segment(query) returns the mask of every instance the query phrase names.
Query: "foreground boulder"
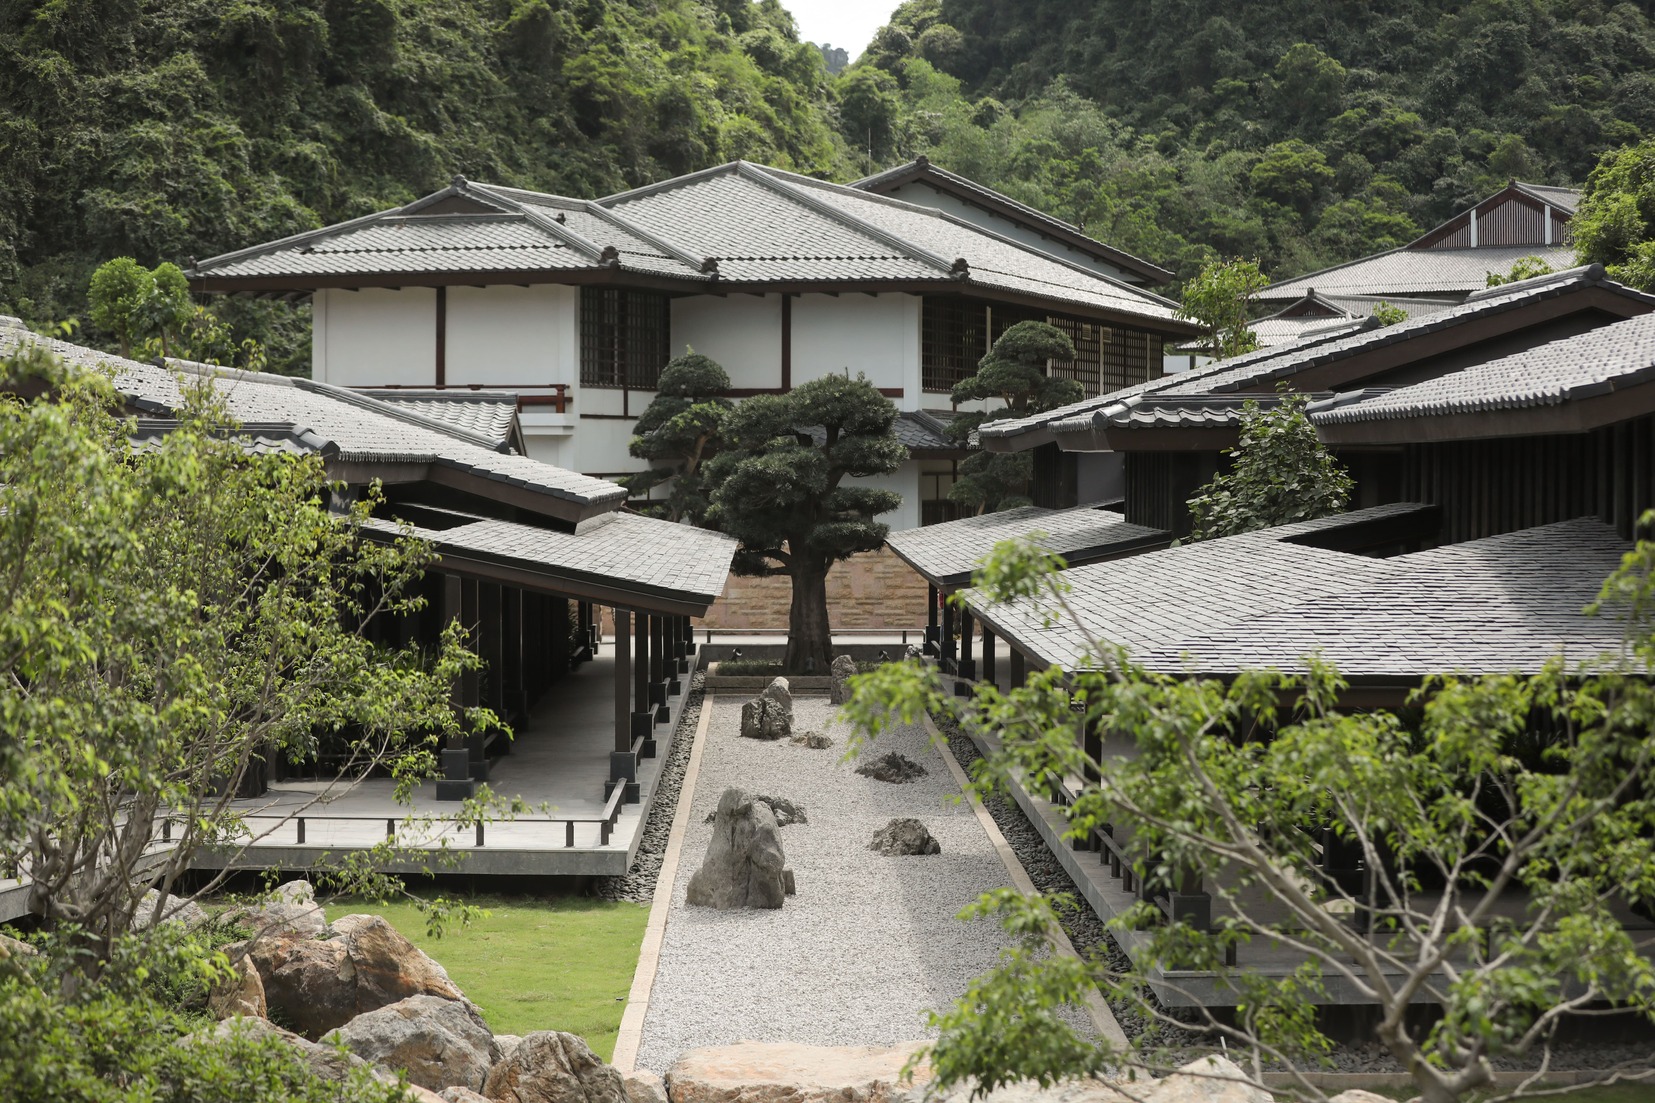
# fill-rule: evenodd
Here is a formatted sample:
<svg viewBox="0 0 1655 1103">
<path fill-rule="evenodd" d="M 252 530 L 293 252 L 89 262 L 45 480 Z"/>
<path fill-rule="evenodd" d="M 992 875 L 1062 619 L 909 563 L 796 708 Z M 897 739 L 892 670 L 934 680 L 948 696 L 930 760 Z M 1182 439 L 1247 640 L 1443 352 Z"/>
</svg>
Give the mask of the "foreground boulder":
<svg viewBox="0 0 1655 1103">
<path fill-rule="evenodd" d="M 857 673 L 857 664 L 851 656 L 842 654 L 833 659 L 830 668 L 830 704 L 845 704 L 849 697 L 848 680 Z"/>
<path fill-rule="evenodd" d="M 544 1031 L 526 1035 L 511 1056 L 498 1062 L 488 1074 L 482 1094 L 497 1103 L 628 1103 L 622 1078 L 616 1069 L 598 1059 L 579 1037 L 564 1032 Z"/>
<path fill-rule="evenodd" d="M 761 693 L 761 699 L 770 701 L 782 711 L 790 730 L 794 719 L 793 701 L 788 680 L 784 677 L 776 677 Z"/>
<path fill-rule="evenodd" d="M 628 1103 L 669 1103 L 663 1079 L 658 1075 L 647 1070 L 637 1070 L 623 1078 L 623 1084 Z"/>
<path fill-rule="evenodd" d="M 233 960 L 243 954 L 253 962 L 262 980 L 269 1011 L 314 1040 L 359 1015 L 419 994 L 457 1001 L 464 997 L 440 966 L 378 916 L 350 914 L 333 923 L 333 936 L 325 940 L 261 939 L 225 948 Z"/>
<path fill-rule="evenodd" d="M 912 856 L 941 854 L 940 845 L 925 826 L 916 819 L 908 818 L 898 818 L 890 821 L 887 826 L 875 832 L 869 848 L 887 856 Z"/>
<path fill-rule="evenodd" d="M 373 1068 L 369 1063 L 350 1053 L 343 1053 L 335 1047 L 316 1043 L 261 1019 L 251 1018 L 236 1018 L 223 1021 L 210 1030 L 187 1036 L 179 1041 L 179 1045 L 196 1045 L 220 1043 L 235 1036 L 256 1041 L 266 1037 L 275 1037 L 294 1050 L 313 1074 L 321 1079 L 334 1082 L 344 1082 L 356 1069 L 366 1069 L 373 1079 L 386 1084 L 398 1083 L 397 1077 L 383 1069 Z M 416 1103 L 444 1103 L 441 1097 L 417 1085 L 409 1084 L 404 1086 L 406 1097 Z"/>
<path fill-rule="evenodd" d="M 901 1082 L 901 1069 L 923 1042 L 914 1042 L 888 1047 L 831 1047 L 773 1043 L 744 1043 L 686 1051 L 664 1078 L 671 1103 L 894 1103 L 905 1098 L 910 1086 Z"/>
<path fill-rule="evenodd" d="M 224 918 L 253 930 L 254 937 L 285 938 L 318 938 L 325 933 L 326 920 L 323 908 L 316 903 L 314 889 L 309 881 L 303 879 L 283 883 L 264 900 L 234 908 L 226 912 Z"/>
<path fill-rule="evenodd" d="M 1273 1103 L 1271 1094 L 1259 1087 L 1247 1082 L 1246 1074 L 1235 1064 L 1222 1056 L 1208 1056 L 1189 1062 L 1164 1079 L 1155 1083 L 1145 1096 L 1146 1103 Z"/>
<path fill-rule="evenodd" d="M 761 794 L 757 794 L 752 799 L 770 806 L 779 827 L 789 826 L 796 823 L 808 823 L 805 808 L 789 799 Z M 716 810 L 705 816 L 704 823 L 715 823 L 718 814 Z"/>
<path fill-rule="evenodd" d="M 922 766 L 900 753 L 890 752 L 869 761 L 858 767 L 855 772 L 860 775 L 876 780 L 897 784 L 910 783 L 928 774 Z"/>
<path fill-rule="evenodd" d="M 385 1068 L 404 1070 L 410 1082 L 435 1091 L 455 1086 L 480 1090 L 493 1063 L 500 1056 L 489 1029 L 471 1004 L 421 994 L 360 1015 L 323 1038 L 324 1043 L 338 1039 L 354 1054 Z"/>
<path fill-rule="evenodd" d="M 180 922 L 187 928 L 193 929 L 206 923 L 209 917 L 204 909 L 194 901 L 167 894 L 160 908 L 159 922 Z M 135 931 L 147 930 L 157 919 L 156 905 L 162 894 L 151 888 L 144 893 L 131 919 L 130 928 Z"/>
<path fill-rule="evenodd" d="M 15 969 L 25 968 L 29 960 L 39 956 L 39 951 L 31 945 L 15 938 L 0 933 L 0 969 L 10 968 Z"/>
<path fill-rule="evenodd" d="M 733 787 L 722 794 L 715 816 L 713 833 L 703 864 L 692 876 L 687 889 L 686 902 L 692 906 L 705 906 L 723 910 L 733 908 L 781 908 L 786 892 L 785 859 L 776 818 L 770 806 Z"/>
<path fill-rule="evenodd" d="M 477 1092 L 467 1088 L 459 1087 L 445 1088 L 438 1096 L 445 1103 L 492 1103 L 494 1102 Z"/>
<path fill-rule="evenodd" d="M 240 1016 L 263 1018 L 267 1013 L 267 1004 L 262 979 L 253 962 L 243 955 L 234 955 L 232 959 L 233 976 L 215 984 L 208 996 L 208 1010 L 216 1018 L 221 1020 Z"/>
<path fill-rule="evenodd" d="M 769 741 L 774 741 L 789 737 L 791 733 L 791 718 L 788 710 L 769 698 L 762 696 L 746 702 L 742 708 L 740 735 L 745 738 Z"/>
</svg>

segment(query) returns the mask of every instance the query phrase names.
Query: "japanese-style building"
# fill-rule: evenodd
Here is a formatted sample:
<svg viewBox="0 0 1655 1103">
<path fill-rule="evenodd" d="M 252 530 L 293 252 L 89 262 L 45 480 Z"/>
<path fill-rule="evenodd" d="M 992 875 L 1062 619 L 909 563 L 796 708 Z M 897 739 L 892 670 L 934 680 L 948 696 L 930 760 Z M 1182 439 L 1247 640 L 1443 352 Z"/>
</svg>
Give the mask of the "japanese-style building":
<svg viewBox="0 0 1655 1103">
<path fill-rule="evenodd" d="M 171 432 L 187 388 L 211 384 L 238 423 L 237 435 L 251 450 L 319 454 L 347 500 L 377 481 L 385 499 L 363 536 L 392 540 L 408 525 L 440 556 L 424 579 L 426 607 L 422 613 L 374 618 L 369 635 L 396 645 L 435 641 L 451 621 L 464 625 L 485 669 L 465 675 L 455 690 L 458 705 L 487 705 L 519 734 L 514 742 L 499 732 L 474 736 L 441 752 L 443 772 L 427 794 L 438 802 L 466 799 L 502 768 L 514 774 L 510 785 L 551 792 L 565 809 L 547 851 L 574 846 L 576 824 L 608 848 L 612 827 L 648 791 L 683 702 L 695 654 L 690 629 L 724 588 L 736 542 L 720 534 L 626 512 L 622 487 L 514 453 L 516 404 L 483 401 L 472 395 L 400 395 L 392 402 L 331 384 L 178 362 L 143 363 L 35 335 L 9 319 L 0 320 L 0 356 L 32 343 L 75 365 L 112 371 L 139 444 Z M 311 764 L 294 765 L 271 760 L 244 794 L 257 806 L 267 786 L 306 777 Z M 407 812 L 379 811 L 380 838 L 388 817 Z M 303 861 L 301 846 L 282 860 Z"/>
<path fill-rule="evenodd" d="M 1277 312 L 1314 295 L 1324 304 L 1322 309 L 1364 317 L 1383 301 L 1414 316 L 1460 302 L 1488 285 L 1489 275 L 1505 276 L 1519 260 L 1534 256 L 1556 271 L 1574 267 L 1575 250 L 1568 239 L 1568 225 L 1578 207 L 1580 194 L 1570 188 L 1514 182 L 1404 246 L 1271 284 L 1256 296 L 1258 304 Z"/>
<path fill-rule="evenodd" d="M 395 390 L 516 396 L 526 456 L 602 477 L 638 470 L 627 444 L 668 360 L 690 346 L 726 367 L 735 397 L 781 392 L 828 373 L 861 372 L 895 402 L 922 437 L 928 411 L 948 410 L 952 385 L 972 374 L 989 345 L 1012 323 L 1046 320 L 1070 334 L 1075 360 L 1050 367 L 1096 396 L 1162 374 L 1162 340 L 1187 338 L 1196 327 L 1173 316 L 1177 305 L 1144 289 L 1170 274 L 1001 195 L 924 164 L 846 187 L 747 162 L 735 162 L 595 200 L 562 197 L 464 180 L 398 208 L 194 263 L 189 274 L 195 291 L 310 301 L 313 312 L 313 379 L 383 395 Z M 945 518 L 959 450 L 933 434 L 898 473 L 877 481 L 904 497 L 888 521 L 895 530 Z"/>
</svg>

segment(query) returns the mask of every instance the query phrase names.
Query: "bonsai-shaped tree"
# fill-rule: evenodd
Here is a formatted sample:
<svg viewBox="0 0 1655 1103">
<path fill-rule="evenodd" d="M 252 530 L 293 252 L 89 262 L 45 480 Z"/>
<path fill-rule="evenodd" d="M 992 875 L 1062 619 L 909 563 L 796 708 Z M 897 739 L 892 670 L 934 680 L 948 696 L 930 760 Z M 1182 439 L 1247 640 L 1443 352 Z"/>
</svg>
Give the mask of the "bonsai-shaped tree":
<svg viewBox="0 0 1655 1103">
<path fill-rule="evenodd" d="M 1255 261 L 1236 258 L 1228 261 L 1214 260 L 1205 265 L 1185 287 L 1182 302 L 1175 315 L 1199 323 L 1207 329 L 1210 354 L 1220 360 L 1255 350 L 1259 347 L 1256 336 L 1248 325 L 1251 305 L 1255 295 L 1269 283 Z"/>
<path fill-rule="evenodd" d="M 1084 394 L 1078 381 L 1049 377 L 1046 364 L 1051 360 L 1070 360 L 1076 353 L 1065 333 L 1044 322 L 1024 321 L 1007 328 L 980 363 L 977 373 L 952 387 L 951 397 L 954 404 L 998 398 L 1004 406 L 985 412 L 965 412 L 948 425 L 949 438 L 965 443 L 980 425 L 991 421 L 1043 412 L 1079 400 Z M 961 463 L 958 477 L 949 494 L 951 500 L 974 507 L 977 513 L 993 512 L 1029 504 L 1028 485 L 1033 471 L 1030 453 L 995 453 L 976 451 Z"/>
<path fill-rule="evenodd" d="M 873 518 L 898 507 L 899 493 L 844 481 L 893 473 L 908 458 L 907 449 L 890 434 L 897 411 L 860 373 L 855 379 L 832 375 L 808 382 L 786 394 L 757 396 L 746 400 L 725 416 L 721 449 L 705 469 L 711 504 L 705 515 L 705 526 L 728 533 L 741 541 L 733 569 L 745 576 L 788 575 L 793 583 L 785 667 L 788 673 L 826 672 L 832 656 L 825 582 L 831 565 L 856 553 L 881 548 L 889 527 Z"/>
<path fill-rule="evenodd" d="M 104 263 L 93 273 L 89 288 L 90 313 L 94 323 L 116 336 L 122 356 L 130 356 L 135 342 L 152 337 L 159 339 L 161 356 L 171 356 L 170 340 L 196 315 L 186 279 L 177 265 L 167 262 L 149 271 L 131 257 L 119 257 Z"/>
<path fill-rule="evenodd" d="M 1354 481 L 1321 442 L 1305 413 L 1306 396 L 1284 393 L 1278 406 L 1265 411 L 1255 400 L 1243 405 L 1238 446 L 1227 453 L 1235 458 L 1232 471 L 1218 475 L 1187 502 L 1193 519 L 1190 540 L 1203 540 L 1331 515 L 1346 508 Z"/>
<path fill-rule="evenodd" d="M 727 373 L 718 363 L 687 348 L 685 354 L 670 361 L 661 373 L 656 396 L 637 423 L 629 448 L 631 456 L 650 461 L 651 467 L 620 480 L 631 494 L 642 496 L 655 487 L 671 480 L 672 488 L 664 503 L 653 503 L 645 510 L 670 520 L 701 524 L 709 505 L 703 473 L 704 465 L 717 453 L 721 428 L 733 405 L 725 396 L 731 384 Z"/>
</svg>

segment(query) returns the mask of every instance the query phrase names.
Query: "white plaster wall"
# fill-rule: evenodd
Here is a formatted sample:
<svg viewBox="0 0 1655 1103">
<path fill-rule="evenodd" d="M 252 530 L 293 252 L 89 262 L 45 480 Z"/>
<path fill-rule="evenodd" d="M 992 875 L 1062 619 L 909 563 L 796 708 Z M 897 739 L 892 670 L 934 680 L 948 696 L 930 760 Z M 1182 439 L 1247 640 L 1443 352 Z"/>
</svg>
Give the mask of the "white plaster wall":
<svg viewBox="0 0 1655 1103">
<path fill-rule="evenodd" d="M 401 290 L 365 289 L 358 291 L 328 289 L 315 292 L 313 322 L 313 378 L 347 387 L 394 384 L 430 386 L 435 382 L 436 317 L 434 288 L 409 288 Z"/>
<path fill-rule="evenodd" d="M 1042 235 L 1037 232 L 918 182 L 912 182 L 890 193 L 890 197 L 917 205 L 938 209 L 988 231 L 1074 263 L 1099 274 L 1136 285 L 1143 284 L 1141 277 L 1128 274 L 1116 267 Z"/>
<path fill-rule="evenodd" d="M 734 295 L 726 296 L 689 296 L 671 300 L 671 355 L 680 356 L 687 346 L 724 366 L 735 388 L 775 388 L 781 384 L 781 301 L 779 295 Z M 795 366 L 798 340 L 795 336 Z"/>
<path fill-rule="evenodd" d="M 920 521 L 920 487 L 919 476 L 920 466 L 918 461 L 908 460 L 896 472 L 885 476 L 847 480 L 848 483 L 893 490 L 902 495 L 902 504 L 894 511 L 879 515 L 874 519 L 888 525 L 893 532 L 919 527 Z"/>
<path fill-rule="evenodd" d="M 876 388 L 902 388 L 905 393 L 898 405 L 905 409 L 917 409 L 920 377 L 920 298 L 911 295 L 895 294 L 833 296 L 810 294 L 798 296 L 792 308 L 792 379 L 795 385 L 830 374 L 863 373 Z"/>
<path fill-rule="evenodd" d="M 563 465 L 585 473 L 604 476 L 643 469 L 648 464 L 630 456 L 626 450 L 638 417 L 646 408 L 653 395 L 633 392 L 630 418 L 624 419 L 581 419 L 572 440 L 572 452 L 565 452 L 564 456 L 572 456 L 572 462 L 566 461 Z"/>
<path fill-rule="evenodd" d="M 480 384 L 533 387 L 575 383 L 578 377 L 578 288 L 558 285 L 509 286 L 453 287 L 447 293 L 447 343 L 445 375 L 449 384 Z"/>
</svg>

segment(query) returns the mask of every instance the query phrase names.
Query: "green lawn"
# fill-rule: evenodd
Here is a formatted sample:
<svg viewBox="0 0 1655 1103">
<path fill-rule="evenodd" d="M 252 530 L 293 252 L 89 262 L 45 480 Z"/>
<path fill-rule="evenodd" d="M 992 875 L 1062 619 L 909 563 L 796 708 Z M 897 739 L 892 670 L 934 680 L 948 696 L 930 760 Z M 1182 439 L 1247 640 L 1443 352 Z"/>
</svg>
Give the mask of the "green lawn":
<svg viewBox="0 0 1655 1103">
<path fill-rule="evenodd" d="M 553 898 L 478 896 L 470 900 L 491 914 L 468 927 L 451 929 L 439 940 L 427 937 L 425 919 L 414 905 L 338 901 L 328 907 L 331 916 L 357 911 L 379 914 L 444 966 L 454 981 L 481 1010 L 494 1033 L 517 1034 L 553 1029 L 581 1035 L 601 1059 L 610 1060 L 635 970 L 648 915 L 646 906 L 573 897 Z"/>
</svg>

